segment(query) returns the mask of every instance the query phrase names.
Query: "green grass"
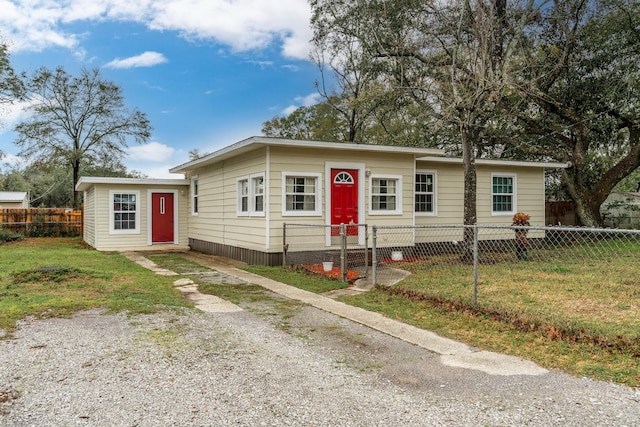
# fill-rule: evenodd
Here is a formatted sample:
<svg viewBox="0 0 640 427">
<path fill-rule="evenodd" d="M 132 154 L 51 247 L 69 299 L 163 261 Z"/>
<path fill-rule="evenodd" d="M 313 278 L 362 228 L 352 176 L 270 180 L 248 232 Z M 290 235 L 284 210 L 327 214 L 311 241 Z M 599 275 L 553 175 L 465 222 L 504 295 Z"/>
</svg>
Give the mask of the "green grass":
<svg viewBox="0 0 640 427">
<path fill-rule="evenodd" d="M 178 254 L 159 254 L 148 253 L 144 254 L 146 258 L 163 267 L 179 274 L 185 274 L 200 273 L 210 271 L 210 269 L 194 261 L 185 258 Z"/>
<path fill-rule="evenodd" d="M 550 369 L 558 369 L 577 375 L 626 384 L 633 387 L 640 387 L 639 352 L 634 351 L 640 343 L 640 248 L 628 248 L 604 262 L 593 262 L 589 256 L 594 247 L 584 246 L 568 254 L 557 248 L 552 256 L 530 252 L 530 261 L 489 263 L 480 265 L 479 307 L 472 307 L 471 267 L 446 258 L 432 257 L 428 260 L 410 263 L 397 263 L 393 266 L 410 270 L 413 274 L 391 289 L 377 288 L 364 294 L 339 298 L 345 302 L 459 340 L 480 348 L 524 357 Z M 14 330 L 16 321 L 29 316 L 41 317 L 68 316 L 80 310 L 101 307 L 113 312 L 148 313 L 168 307 L 191 306 L 172 285 L 173 278 L 156 275 L 116 253 L 105 253 L 86 248 L 79 239 L 28 239 L 0 245 L 0 329 L 10 332 Z M 287 329 L 287 316 L 293 315 L 301 308 L 299 303 L 276 296 L 256 285 L 213 285 L 202 282 L 199 289 L 251 309 L 259 314 L 277 318 L 282 328 Z M 251 266 L 246 270 L 310 291 L 320 293 L 347 286 L 343 283 L 291 269 Z M 148 256 L 162 267 L 184 274 L 208 271 L 206 267 L 176 255 Z M 611 340 L 615 345 L 608 347 L 580 338 L 581 334 Z M 576 333 L 573 339 L 562 331 Z M 198 283 L 198 274 L 189 276 Z"/>
<path fill-rule="evenodd" d="M 636 387 L 640 386 L 640 279 L 640 245 L 617 246 L 615 241 L 597 244 L 585 244 L 545 251 L 529 250 L 529 261 L 515 262 L 505 259 L 486 260 L 479 268 L 478 307 L 473 304 L 473 267 L 460 263 L 456 255 L 435 257 L 416 262 L 394 263 L 394 267 L 411 271 L 412 275 L 390 289 L 377 288 L 370 292 L 354 296 L 340 297 L 341 301 L 459 340 L 480 348 L 524 357 L 550 369 L 558 369 L 580 376 L 621 383 Z M 311 290 L 299 273 L 287 269 L 250 267 L 251 271 L 291 285 Z"/>
<path fill-rule="evenodd" d="M 69 316 L 81 310 L 103 308 L 111 312 L 150 313 L 168 307 L 187 307 L 192 305 L 172 286 L 173 280 L 156 274 L 132 262 L 119 253 L 106 253 L 87 248 L 80 239 L 48 238 L 34 238 L 0 245 L 0 329 L 10 333 L 15 330 L 16 321 L 29 316 L 40 317 L 60 317 Z"/>
<path fill-rule="evenodd" d="M 259 275 L 281 282 L 315 293 L 322 293 L 339 289 L 347 288 L 349 284 L 344 282 L 330 279 L 323 276 L 307 272 L 307 271 L 281 267 L 251 266 L 245 266 L 243 269 L 252 273 Z"/>
</svg>

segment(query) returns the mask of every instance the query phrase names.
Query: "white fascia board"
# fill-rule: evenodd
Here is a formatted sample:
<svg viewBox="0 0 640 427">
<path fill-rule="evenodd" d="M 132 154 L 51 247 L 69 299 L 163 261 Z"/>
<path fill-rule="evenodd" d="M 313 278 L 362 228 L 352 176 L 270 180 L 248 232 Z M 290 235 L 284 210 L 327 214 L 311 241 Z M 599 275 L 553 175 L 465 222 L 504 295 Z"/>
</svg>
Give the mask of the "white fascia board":
<svg viewBox="0 0 640 427">
<path fill-rule="evenodd" d="M 400 153 L 411 154 L 415 156 L 435 156 L 444 155 L 444 151 L 438 149 L 381 145 L 361 144 L 342 142 L 332 142 L 308 140 L 303 140 L 263 137 L 252 137 L 228 146 L 203 157 L 183 164 L 170 169 L 170 173 L 182 173 L 210 163 L 238 155 L 244 152 L 258 147 L 265 146 L 275 147 L 276 146 L 298 148 L 312 148 L 332 150 L 341 150 L 371 152 Z"/>
<path fill-rule="evenodd" d="M 167 186 L 174 186 L 179 185 L 188 186 L 191 181 L 184 179 L 165 179 L 143 178 L 128 178 L 106 177 L 81 177 L 76 184 L 76 191 L 83 191 L 95 184 L 129 185 L 137 185 L 156 186 L 160 185 Z"/>
</svg>

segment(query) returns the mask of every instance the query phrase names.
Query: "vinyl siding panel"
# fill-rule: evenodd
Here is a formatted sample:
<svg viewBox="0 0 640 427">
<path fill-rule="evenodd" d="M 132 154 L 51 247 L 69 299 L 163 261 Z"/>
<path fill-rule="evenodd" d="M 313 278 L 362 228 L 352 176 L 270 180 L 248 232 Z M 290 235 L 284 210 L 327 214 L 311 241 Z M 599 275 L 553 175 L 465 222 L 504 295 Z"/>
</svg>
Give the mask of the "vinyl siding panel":
<svg viewBox="0 0 640 427">
<path fill-rule="evenodd" d="M 462 196 L 464 193 L 463 169 L 461 164 L 453 164 L 426 162 L 417 162 L 417 171 L 426 171 L 435 172 L 436 176 L 436 215 L 430 215 L 416 214 L 415 224 L 420 226 L 441 225 L 462 224 L 463 220 L 463 215 L 464 201 Z M 411 195 L 413 200 L 414 194 Z"/>
<path fill-rule="evenodd" d="M 545 226 L 545 203 L 544 170 L 540 168 L 494 167 L 478 166 L 477 171 L 477 206 L 478 220 L 479 224 L 511 225 L 513 213 L 497 214 L 492 213 L 492 174 L 499 174 L 512 175 L 516 177 L 515 212 L 523 212 L 529 215 L 531 225 Z"/>
<path fill-rule="evenodd" d="M 264 251 L 266 247 L 266 216 L 239 216 L 237 210 L 237 178 L 266 172 L 266 148 L 259 148 L 243 155 L 226 160 L 194 171 L 190 176 L 198 175 L 199 191 L 199 211 L 197 215 L 189 216 L 189 237 L 200 241 Z M 267 207 L 267 198 L 265 193 L 265 210 Z"/>
<path fill-rule="evenodd" d="M 96 230 L 95 187 L 93 186 L 84 192 L 83 221 L 83 238 L 85 242 L 94 247 L 96 246 Z"/>
</svg>

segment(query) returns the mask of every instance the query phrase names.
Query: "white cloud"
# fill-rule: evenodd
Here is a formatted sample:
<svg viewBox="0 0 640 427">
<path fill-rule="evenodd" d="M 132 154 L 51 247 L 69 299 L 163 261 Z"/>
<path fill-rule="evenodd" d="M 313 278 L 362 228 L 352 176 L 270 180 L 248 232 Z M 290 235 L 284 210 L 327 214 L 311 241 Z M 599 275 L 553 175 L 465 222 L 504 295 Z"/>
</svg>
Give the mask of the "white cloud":
<svg viewBox="0 0 640 427">
<path fill-rule="evenodd" d="M 322 98 L 320 94 L 316 92 L 303 96 L 299 96 L 294 99 L 295 103 L 287 107 L 281 111 L 282 116 L 287 116 L 292 113 L 298 108 L 302 106 L 308 107 L 317 104 L 321 102 Z"/>
<path fill-rule="evenodd" d="M 4 155 L 0 158 L 3 166 L 6 168 L 12 168 L 16 166 L 20 168 L 27 165 L 28 161 L 24 158 L 8 153 L 4 153 Z"/>
<path fill-rule="evenodd" d="M 139 55 L 123 59 L 117 58 L 105 65 L 106 68 L 126 69 L 130 68 L 149 67 L 168 62 L 167 58 L 162 53 L 148 51 Z"/>
<path fill-rule="evenodd" d="M 31 113 L 24 110 L 34 101 L 25 101 L 21 102 L 17 102 L 10 104 L 2 105 L 0 108 L 0 134 L 10 131 L 19 122 L 26 119 Z"/>
<path fill-rule="evenodd" d="M 147 144 L 134 146 L 129 147 L 127 158 L 131 160 L 150 162 L 165 162 L 173 156 L 175 149 L 169 146 L 156 142 L 152 142 Z"/>
<path fill-rule="evenodd" d="M 234 51 L 243 51 L 266 48 L 274 43 L 280 43 L 283 56 L 299 59 L 308 59 L 309 43 L 312 34 L 309 25 L 311 10 L 307 0 L 234 0 L 105 0 L 98 2 L 94 0 L 69 0 L 62 2 L 43 0 L 0 0 L 0 26 L 8 37 L 13 40 L 12 50 L 28 50 L 39 51 L 51 47 L 62 47 L 70 49 L 80 49 L 80 36 L 66 31 L 62 26 L 79 21 L 123 21 L 139 23 L 153 30 L 177 32 L 186 38 L 197 40 L 212 41 L 229 46 Z"/>
</svg>

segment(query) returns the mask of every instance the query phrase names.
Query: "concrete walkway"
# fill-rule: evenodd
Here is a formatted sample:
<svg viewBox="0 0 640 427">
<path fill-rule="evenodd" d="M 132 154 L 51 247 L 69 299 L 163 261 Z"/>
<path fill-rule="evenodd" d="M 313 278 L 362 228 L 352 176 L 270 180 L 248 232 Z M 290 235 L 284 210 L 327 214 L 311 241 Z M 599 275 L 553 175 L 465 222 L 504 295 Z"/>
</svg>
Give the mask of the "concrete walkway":
<svg viewBox="0 0 640 427">
<path fill-rule="evenodd" d="M 442 363 L 448 366 L 477 370 L 493 375 L 543 375 L 549 371 L 526 359 L 485 351 L 479 351 L 465 344 L 407 324 L 385 317 L 378 313 L 372 312 L 337 301 L 326 296 L 316 294 L 238 269 L 238 264 L 221 258 L 187 251 L 184 256 L 223 274 L 231 276 L 248 283 L 256 284 L 288 298 L 297 300 L 314 307 L 364 325 L 438 354 Z M 201 294 L 198 296 L 197 288 L 192 282 L 178 287 L 185 293 L 189 292 L 193 301 L 199 300 L 206 307 L 210 304 L 223 304 L 222 300 L 214 296 Z M 124 254 L 131 259 L 159 274 L 169 275 L 166 270 L 159 268 L 141 255 L 136 253 Z M 240 308 L 227 302 L 229 311 L 235 311 L 232 306 Z"/>
</svg>

